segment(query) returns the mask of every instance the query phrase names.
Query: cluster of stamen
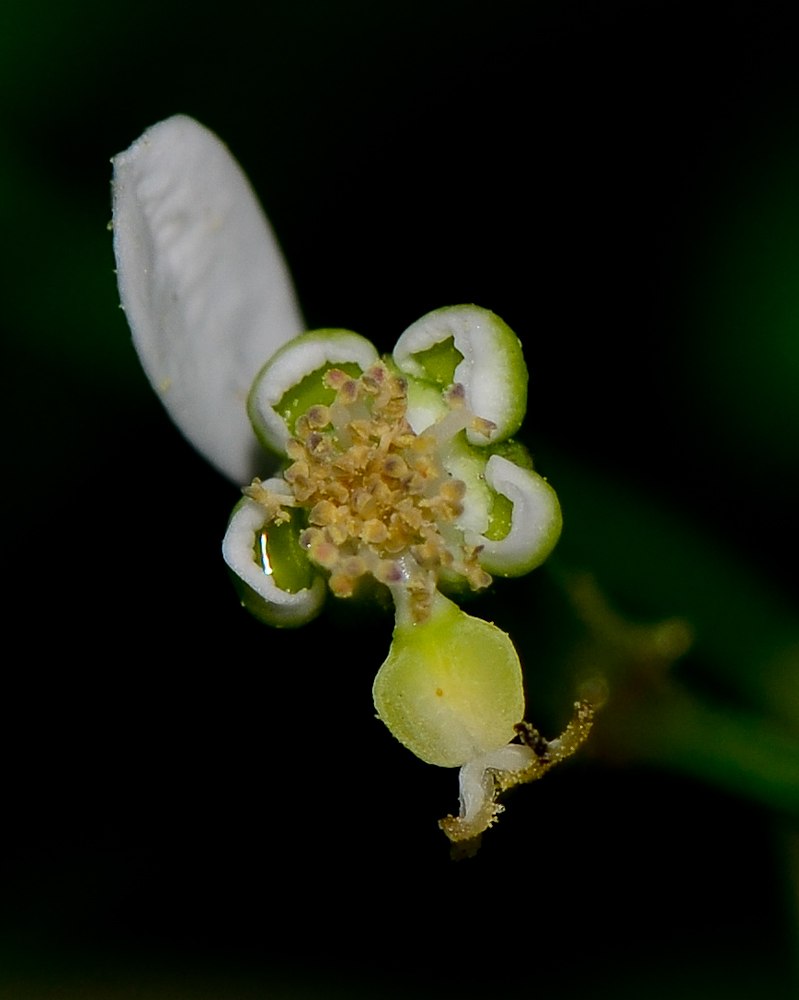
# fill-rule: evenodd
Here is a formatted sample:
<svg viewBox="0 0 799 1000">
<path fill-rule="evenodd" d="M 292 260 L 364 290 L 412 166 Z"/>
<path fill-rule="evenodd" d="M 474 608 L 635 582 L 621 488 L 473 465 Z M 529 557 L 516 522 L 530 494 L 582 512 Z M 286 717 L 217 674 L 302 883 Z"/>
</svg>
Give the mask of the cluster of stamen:
<svg viewBox="0 0 799 1000">
<path fill-rule="evenodd" d="M 400 589 L 408 595 L 415 619 L 422 620 L 427 616 L 431 597 L 442 574 L 464 578 L 472 589 L 485 588 L 492 580 L 478 563 L 479 548 L 467 546 L 455 522 L 463 511 L 464 483 L 446 471 L 442 458 L 451 439 L 467 426 L 488 436 L 494 425 L 469 413 L 462 387 L 455 384 L 445 395 L 449 409 L 442 419 L 417 436 L 407 421 L 407 386 L 380 361 L 356 379 L 335 368 L 326 372 L 323 384 L 337 392 L 332 405 L 313 405 L 295 421 L 295 437 L 288 439 L 286 450 L 292 462 L 283 475 L 287 488 L 285 494 L 270 491 L 257 482 L 243 491 L 267 509 L 267 523 L 287 520 L 287 507 L 303 507 L 309 523 L 299 538 L 311 561 L 330 573 L 329 586 L 338 597 L 351 596 L 359 580 L 369 574 L 396 593 Z"/>
</svg>

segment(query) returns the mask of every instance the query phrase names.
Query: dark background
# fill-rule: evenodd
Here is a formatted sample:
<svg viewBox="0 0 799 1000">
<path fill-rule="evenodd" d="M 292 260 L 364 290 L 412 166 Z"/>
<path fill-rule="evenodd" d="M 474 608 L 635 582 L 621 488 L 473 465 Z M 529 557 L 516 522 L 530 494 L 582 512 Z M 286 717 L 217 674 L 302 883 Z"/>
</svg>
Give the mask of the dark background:
<svg viewBox="0 0 799 1000">
<path fill-rule="evenodd" d="M 657 533 L 656 509 L 735 565 L 770 609 L 795 602 L 799 484 L 799 66 L 794 22 L 780 6 L 744 4 L 326 2 L 195 5 L 144 0 L 133 8 L 84 0 L 68 6 L 8 4 L 0 15 L 3 411 L 5 419 L 6 577 L 0 986 L 10 996 L 114 996 L 120 982 L 158 997 L 417 997 L 522 992 L 544 996 L 729 998 L 792 995 L 792 887 L 782 866 L 780 827 L 762 805 L 631 758 L 608 760 L 591 748 L 532 788 L 520 790 L 475 860 L 453 864 L 435 820 L 457 806 L 455 773 L 428 767 L 403 750 L 373 718 L 370 683 L 388 648 L 391 621 L 327 615 L 296 633 L 265 629 L 239 609 L 218 551 L 236 489 L 207 467 L 172 427 L 140 372 L 116 294 L 110 236 L 109 159 L 162 117 L 187 112 L 220 134 L 248 172 L 285 249 L 309 326 L 347 326 L 388 350 L 406 325 L 437 306 L 472 301 L 498 312 L 522 338 L 532 381 L 524 438 L 564 503 L 565 529 L 559 566 L 590 570 L 622 613 L 647 621 L 684 613 L 699 632 L 699 651 L 680 669 L 699 688 L 732 699 L 712 650 L 735 644 L 738 611 L 721 609 L 705 630 L 679 595 L 693 584 L 691 559 L 667 570 L 625 534 L 631 510 Z M 552 673 L 570 623 L 550 570 L 503 585 L 473 609 L 511 632 L 527 665 L 530 719 L 554 736 L 575 693 Z"/>
</svg>

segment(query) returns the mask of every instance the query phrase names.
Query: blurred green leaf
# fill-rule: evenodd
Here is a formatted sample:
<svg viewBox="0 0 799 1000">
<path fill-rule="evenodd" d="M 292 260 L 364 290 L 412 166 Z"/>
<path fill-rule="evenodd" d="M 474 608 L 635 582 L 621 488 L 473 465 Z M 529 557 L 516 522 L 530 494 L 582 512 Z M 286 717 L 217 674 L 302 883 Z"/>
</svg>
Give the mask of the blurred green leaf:
<svg viewBox="0 0 799 1000">
<path fill-rule="evenodd" d="M 714 205 L 697 236 L 695 254 L 696 289 L 688 314 L 692 335 L 688 355 L 696 364 L 708 415 L 720 435 L 738 440 L 742 449 L 763 453 L 763 457 L 793 468 L 794 477 L 799 456 L 799 259 L 799 154 L 793 117 L 768 114 L 759 124 L 758 133 L 734 162 L 714 192 Z"/>
<path fill-rule="evenodd" d="M 593 572 L 600 587 L 629 612 L 655 620 L 673 616 L 684 617 L 696 631 L 695 653 L 720 682 L 738 693 L 751 706 L 799 728 L 799 617 L 777 590 L 679 514 L 558 455 L 548 461 L 547 471 L 558 488 L 564 514 L 564 530 L 558 554 L 567 564 Z"/>
</svg>

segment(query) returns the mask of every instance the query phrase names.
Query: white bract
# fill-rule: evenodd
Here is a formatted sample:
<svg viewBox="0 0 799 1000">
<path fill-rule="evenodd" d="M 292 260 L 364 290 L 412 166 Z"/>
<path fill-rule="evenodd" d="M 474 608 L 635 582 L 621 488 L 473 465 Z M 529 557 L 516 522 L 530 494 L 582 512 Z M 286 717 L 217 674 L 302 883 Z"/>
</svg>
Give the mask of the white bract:
<svg viewBox="0 0 799 1000">
<path fill-rule="evenodd" d="M 210 462 L 235 483 L 248 481 L 260 466 L 257 444 L 246 416 L 245 402 L 254 377 L 269 355 L 305 328 L 290 277 L 275 237 L 245 176 L 222 142 L 192 118 L 177 115 L 148 129 L 129 149 L 114 158 L 113 195 L 114 246 L 120 295 L 142 365 L 152 385 L 179 429 Z"/>
<path fill-rule="evenodd" d="M 520 343 L 508 326 L 490 311 L 471 305 L 439 308 L 402 333 L 392 354 L 381 359 L 370 341 L 348 330 L 303 331 L 290 277 L 270 228 L 240 168 L 217 138 L 193 120 L 179 115 L 152 128 L 114 161 L 114 241 L 121 298 L 143 366 L 173 420 L 197 449 L 235 483 L 249 483 L 229 522 L 222 550 L 246 607 L 271 626 L 299 626 L 320 613 L 328 589 L 338 598 L 389 593 L 396 607 L 395 640 L 373 684 L 378 715 L 401 742 L 430 764 L 461 768 L 461 814 L 441 822 L 453 841 L 477 837 L 497 814 L 496 793 L 509 784 L 541 774 L 543 741 L 528 746 L 515 742 L 525 707 L 521 667 L 510 638 L 494 626 L 465 614 L 445 595 L 486 588 L 494 575 L 519 576 L 543 562 L 560 534 L 561 512 L 554 491 L 534 470 L 526 450 L 512 439 L 526 412 L 527 374 Z M 282 464 L 277 474 L 264 481 L 254 478 L 258 442 Z"/>
</svg>

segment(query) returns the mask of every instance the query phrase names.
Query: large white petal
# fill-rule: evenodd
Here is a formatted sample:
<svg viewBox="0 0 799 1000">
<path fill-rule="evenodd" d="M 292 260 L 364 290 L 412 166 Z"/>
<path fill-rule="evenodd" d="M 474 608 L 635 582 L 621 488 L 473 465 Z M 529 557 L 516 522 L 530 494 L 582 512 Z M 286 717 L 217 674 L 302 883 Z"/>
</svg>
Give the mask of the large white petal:
<svg viewBox="0 0 799 1000">
<path fill-rule="evenodd" d="M 246 413 L 246 396 L 258 371 L 278 348 L 305 328 L 287 268 L 274 235 L 243 172 L 226 147 L 215 135 L 192 119 L 179 114 L 150 128 L 127 150 L 114 158 L 113 193 L 114 242 L 120 295 L 143 367 L 170 415 L 189 441 L 224 474 L 238 483 L 249 482 L 263 460 Z"/>
</svg>

